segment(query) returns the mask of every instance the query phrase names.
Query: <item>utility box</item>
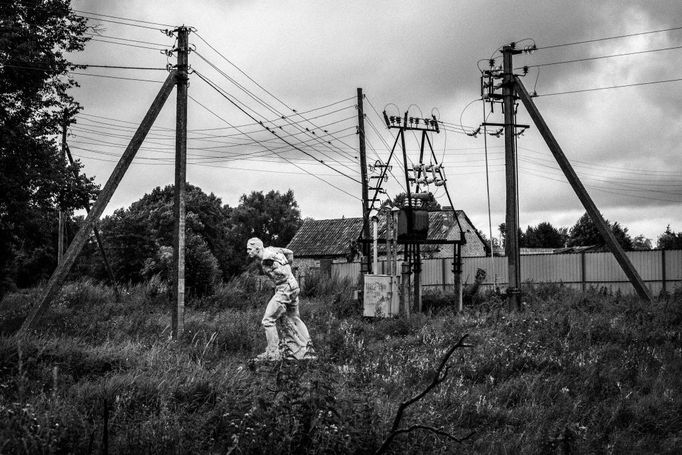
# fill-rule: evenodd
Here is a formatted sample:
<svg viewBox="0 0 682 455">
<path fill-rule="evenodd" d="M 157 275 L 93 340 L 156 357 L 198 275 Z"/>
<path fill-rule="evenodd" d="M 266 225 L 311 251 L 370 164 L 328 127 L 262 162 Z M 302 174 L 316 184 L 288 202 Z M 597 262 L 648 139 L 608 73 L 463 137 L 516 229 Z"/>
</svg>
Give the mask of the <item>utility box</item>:
<svg viewBox="0 0 682 455">
<path fill-rule="evenodd" d="M 427 210 L 421 208 L 405 207 L 400 209 L 398 216 L 398 241 L 403 242 L 407 241 L 412 242 L 424 241 L 428 239 L 429 221 L 429 215 Z"/>
<path fill-rule="evenodd" d="M 388 317 L 398 315 L 399 311 L 399 289 L 400 281 L 397 276 L 385 275 L 365 274 L 364 277 L 363 316 L 372 317 Z"/>
</svg>

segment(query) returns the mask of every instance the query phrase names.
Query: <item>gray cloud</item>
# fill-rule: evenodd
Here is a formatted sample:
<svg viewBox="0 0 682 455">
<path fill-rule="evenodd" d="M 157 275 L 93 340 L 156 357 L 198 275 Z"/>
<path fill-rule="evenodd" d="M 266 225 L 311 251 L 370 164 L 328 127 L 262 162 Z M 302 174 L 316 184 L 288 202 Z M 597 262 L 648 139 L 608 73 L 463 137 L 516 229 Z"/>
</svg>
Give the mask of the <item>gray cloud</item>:
<svg viewBox="0 0 682 455">
<path fill-rule="evenodd" d="M 529 1 L 442 1 L 434 2 L 329 2 L 177 2 L 116 2 L 74 1 L 78 9 L 165 23 L 182 23 L 198 27 L 200 35 L 289 106 L 303 110 L 354 96 L 356 87 L 361 87 L 378 110 L 393 102 L 403 110 L 415 103 L 426 113 L 437 106 L 443 120 L 457 124 L 465 104 L 479 95 L 477 60 L 489 58 L 503 44 L 528 38 L 544 46 L 677 26 L 672 21 L 682 16 L 680 1 L 639 2 L 614 0 L 601 2 Z M 682 105 L 680 82 L 634 88 L 537 98 L 537 104 L 570 159 L 586 163 L 576 167 L 583 175 L 594 196 L 606 216 L 624 224 L 633 223 L 650 237 L 663 230 L 662 217 L 680 231 L 682 224 L 680 187 L 668 187 L 670 193 L 641 192 L 652 199 L 634 198 L 621 189 L 638 181 L 653 185 L 662 180 L 656 171 L 679 172 L 680 112 Z M 253 190 L 294 189 L 305 217 L 358 216 L 360 202 L 308 176 L 227 170 L 220 168 L 190 167 L 190 180 L 234 205 L 240 194 Z M 539 94 L 681 77 L 682 50 L 670 51 L 542 68 L 535 87 L 535 69 L 523 81 Z M 522 157 L 531 162 L 521 162 L 521 219 L 564 223 L 581 215 L 582 208 L 560 174 L 538 164 L 551 165 L 551 156 L 534 128 L 519 139 Z M 482 142 L 449 132 L 446 147 L 460 150 L 446 153 L 446 164 L 458 208 L 464 208 L 477 223 L 487 224 Z M 140 120 L 159 86 L 151 84 L 82 77 L 83 87 L 75 93 L 88 112 L 133 121 Z M 542 50 L 515 58 L 515 67 L 682 44 L 681 31 Z M 156 52 L 93 42 L 78 61 L 159 66 L 167 64 L 166 57 Z M 156 165 L 131 172 L 130 183 L 122 188 L 112 203 L 125 205 L 156 185 L 170 183 L 169 170 Z M 190 93 L 232 123 L 244 123 L 248 120 L 193 76 Z M 499 147 L 492 178 L 494 225 L 504 220 L 504 175 Z M 288 115 L 287 109 L 259 90 L 195 37 L 191 38 L 198 51 Z M 135 39 L 172 44 L 160 32 L 106 24 L 107 33 Z M 206 66 L 196 54 L 190 56 L 193 67 L 217 80 L 232 94 L 247 102 L 249 98 Z M 225 126 L 195 104 L 191 108 L 190 128 Z M 86 170 L 103 181 L 114 165 L 84 158 Z M 481 106 L 477 102 L 464 112 L 463 124 L 476 125 L 481 121 Z M 359 185 L 341 177 L 329 180 L 358 196 Z M 172 128 L 174 102 L 165 108 L 161 124 Z M 242 167 L 263 167 L 265 163 L 244 161 Z M 434 138 L 438 151 L 444 146 L 445 136 Z M 384 148 L 375 137 L 371 137 L 373 147 Z M 296 168 L 280 165 L 277 169 L 298 172 Z M 519 122 L 529 121 L 519 107 Z M 345 141 L 355 147 L 357 139 L 352 136 Z M 501 145 L 501 141 L 490 138 L 490 145 Z M 648 174 L 627 172 L 634 170 L 652 171 Z M 163 78 L 158 74 L 143 74 L 150 78 Z"/>
</svg>

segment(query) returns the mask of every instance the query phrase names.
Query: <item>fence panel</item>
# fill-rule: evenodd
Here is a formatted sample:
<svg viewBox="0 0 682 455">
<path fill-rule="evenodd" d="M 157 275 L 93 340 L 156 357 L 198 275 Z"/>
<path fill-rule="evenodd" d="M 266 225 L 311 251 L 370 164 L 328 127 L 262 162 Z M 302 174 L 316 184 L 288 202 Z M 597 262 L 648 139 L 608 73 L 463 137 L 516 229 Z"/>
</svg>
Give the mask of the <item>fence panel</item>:
<svg viewBox="0 0 682 455">
<path fill-rule="evenodd" d="M 550 255 L 521 255 L 521 276 L 522 282 L 530 281 L 538 283 L 563 283 L 575 288 L 606 287 L 614 291 L 618 290 L 627 294 L 634 293 L 634 289 L 612 254 L 608 252 L 597 253 Z M 682 250 L 627 251 L 628 257 L 654 295 L 658 295 L 664 288 L 663 280 L 665 277 L 665 289 L 669 292 L 682 285 Z M 464 284 L 472 284 L 477 268 L 486 269 L 487 277 L 483 284 L 484 288 L 499 287 L 503 290 L 507 285 L 507 257 L 467 257 L 463 259 L 462 280 Z M 452 268 L 452 258 L 424 260 L 422 268 L 422 283 L 426 289 L 435 289 L 452 290 L 454 279 Z M 351 279 L 356 284 L 360 273 L 360 263 L 333 263 L 332 272 Z M 389 271 L 385 261 L 380 261 L 379 272 L 385 274 Z M 400 274 L 401 261 L 398 262 L 398 273 Z"/>
<path fill-rule="evenodd" d="M 580 255 L 573 254 L 571 255 L 533 255 L 521 256 L 521 281 L 544 282 L 548 282 L 581 283 L 581 259 Z"/>
<path fill-rule="evenodd" d="M 355 285 L 357 285 L 359 276 L 361 272 L 361 266 L 360 262 L 354 262 L 350 263 L 332 263 L 332 276 L 338 275 L 339 278 L 344 279 L 348 279 Z"/>
<path fill-rule="evenodd" d="M 678 287 L 682 286 L 682 250 L 665 250 L 665 264 L 666 290 L 669 292 Z"/>
<path fill-rule="evenodd" d="M 443 259 L 427 259 L 422 262 L 421 284 L 425 286 L 443 286 L 443 269 L 444 271 L 443 263 Z"/>
</svg>

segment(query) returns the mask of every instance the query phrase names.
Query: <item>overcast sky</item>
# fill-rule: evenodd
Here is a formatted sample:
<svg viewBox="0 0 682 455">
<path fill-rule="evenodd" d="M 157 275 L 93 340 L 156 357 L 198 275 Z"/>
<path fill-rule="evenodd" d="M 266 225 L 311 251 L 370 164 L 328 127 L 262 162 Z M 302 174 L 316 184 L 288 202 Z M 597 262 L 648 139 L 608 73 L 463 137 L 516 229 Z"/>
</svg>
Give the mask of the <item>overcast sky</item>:
<svg viewBox="0 0 682 455">
<path fill-rule="evenodd" d="M 190 63 L 196 73 L 190 75 L 188 181 L 234 206 L 244 192 L 293 189 L 303 216 L 317 219 L 361 216 L 358 151 L 356 89 L 364 89 L 369 163 L 387 159 L 394 138 L 376 112 L 424 117 L 434 114 L 445 123 L 445 130 L 431 136 L 437 161 L 443 162 L 454 207 L 465 211 L 480 230 L 488 232 L 485 145 L 484 135 L 466 136 L 481 124 L 485 110 L 480 100 L 480 68 L 487 68 L 490 57 L 501 65 L 500 46 L 517 41 L 522 48 L 535 43 L 539 51 L 515 56 L 514 67 L 532 66 L 522 83 L 538 94 L 535 103 L 604 216 L 655 241 L 669 223 L 674 231 L 682 231 L 682 122 L 682 82 L 678 81 L 615 89 L 561 94 L 556 93 L 682 78 L 682 48 L 682 35 L 682 29 L 646 34 L 640 33 L 682 26 L 682 2 L 668 1 L 342 1 L 73 1 L 75 10 L 143 21 L 134 26 L 113 23 L 130 21 L 101 16 L 105 21 L 91 21 L 100 36 L 71 60 L 86 64 L 162 68 L 175 61 L 158 50 L 172 47 L 174 40 L 159 31 L 163 24 L 192 26 Z M 92 68 L 75 77 L 82 86 L 73 92 L 84 108 L 70 131 L 69 145 L 88 173 L 103 185 L 166 77 L 165 71 Z M 556 226 L 571 227 L 584 211 L 534 126 L 518 137 L 521 228 L 547 220 Z M 157 186 L 173 183 L 173 141 L 175 98 L 173 94 L 106 211 L 128 206 Z M 487 135 L 487 146 L 493 233 L 505 218 L 504 138 Z M 415 135 L 406 135 L 409 161 L 418 162 L 419 148 Z M 632 55 L 538 67 L 534 65 L 636 52 Z M 277 138 L 232 105 L 227 97 L 278 133 Z M 432 187 L 441 205 L 450 205 L 442 188 Z M 503 121 L 499 104 L 489 115 L 488 122 Z M 390 196 L 402 190 L 393 178 L 385 186 Z M 531 123 L 522 105 L 518 107 L 518 123 Z M 402 180 L 401 162 L 392 162 L 394 175 Z M 590 40 L 599 40 L 571 46 L 545 47 Z M 96 74 L 137 80 L 92 77 Z M 635 36 L 604 40 L 598 39 L 631 34 Z M 212 88 L 200 76 L 212 82 L 223 94 Z"/>
</svg>

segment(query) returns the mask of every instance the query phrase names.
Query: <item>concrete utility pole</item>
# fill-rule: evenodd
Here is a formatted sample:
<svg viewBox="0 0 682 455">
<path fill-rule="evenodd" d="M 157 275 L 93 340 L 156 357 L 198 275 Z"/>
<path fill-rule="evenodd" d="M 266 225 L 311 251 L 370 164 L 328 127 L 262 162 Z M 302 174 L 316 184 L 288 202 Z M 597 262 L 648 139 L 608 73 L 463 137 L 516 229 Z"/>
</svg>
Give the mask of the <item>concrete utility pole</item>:
<svg viewBox="0 0 682 455">
<path fill-rule="evenodd" d="M 60 205 L 58 216 L 58 240 L 57 263 L 58 264 L 62 263 L 63 258 L 65 239 L 65 214 Z M 62 133 L 61 142 L 62 160 L 66 161 L 67 141 L 68 115 L 68 111 L 64 111 L 62 121 Z"/>
<path fill-rule="evenodd" d="M 369 211 L 368 190 L 368 183 L 366 154 L 365 131 L 364 119 L 363 98 L 362 88 L 357 88 L 358 122 L 359 149 L 360 157 L 362 188 L 362 203 L 363 225 L 363 238 L 367 241 L 370 237 Z M 369 252 L 370 248 L 370 244 L 363 241 L 362 246 L 363 261 L 361 264 L 361 273 L 372 273 L 371 260 Z"/>
<path fill-rule="evenodd" d="M 178 32 L 177 65 L 176 137 L 175 178 L 174 211 L 175 218 L 174 233 L 174 294 L 175 300 L 172 315 L 172 336 L 176 339 L 182 335 L 184 328 L 185 276 L 186 211 L 185 202 L 186 172 L 187 113 L 188 51 L 188 43 L 189 27 L 182 26 L 175 30 Z"/>
<path fill-rule="evenodd" d="M 506 186 L 506 236 L 505 249 L 508 265 L 508 286 L 507 293 L 509 300 L 509 304 L 512 308 L 520 309 L 520 252 L 518 234 L 519 227 L 518 206 L 518 184 L 517 159 L 515 143 L 515 118 L 514 111 L 515 107 L 514 80 L 512 60 L 512 56 L 521 52 L 508 45 L 502 48 L 503 60 L 503 90 L 504 120 L 505 154 Z"/>
<path fill-rule="evenodd" d="M 56 268 L 38 300 L 28 315 L 17 335 L 20 336 L 26 333 L 32 326 L 36 320 L 46 309 L 58 291 L 93 229 L 94 225 L 103 212 L 124 175 L 127 170 L 176 83 L 176 71 L 171 71 L 130 142 L 97 198 L 79 231 L 74 237 L 65 254 L 62 262 Z"/>
</svg>

